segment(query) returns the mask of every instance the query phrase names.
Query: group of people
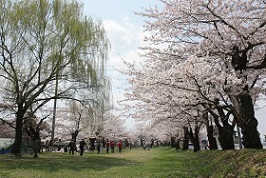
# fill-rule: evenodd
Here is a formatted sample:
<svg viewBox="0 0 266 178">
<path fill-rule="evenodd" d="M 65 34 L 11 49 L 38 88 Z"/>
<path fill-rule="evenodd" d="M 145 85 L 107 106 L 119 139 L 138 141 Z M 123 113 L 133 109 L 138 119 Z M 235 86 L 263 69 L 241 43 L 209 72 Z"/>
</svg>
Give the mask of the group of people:
<svg viewBox="0 0 266 178">
<path fill-rule="evenodd" d="M 113 152 L 114 154 L 115 148 L 116 143 L 112 140 L 111 141 L 107 140 L 106 141 L 105 146 L 104 146 L 106 150 L 106 154 L 107 152 L 108 154 L 110 149 L 112 154 Z M 77 146 L 75 140 L 72 139 L 67 146 L 69 147 L 69 154 L 70 154 L 74 155 L 77 150 Z M 80 156 L 84 156 L 83 155 L 86 147 L 89 148 L 83 138 L 79 143 L 79 148 Z M 103 147 L 100 140 L 95 140 L 95 149 L 97 149 L 98 154 L 100 153 L 103 148 Z M 123 144 L 122 140 L 119 140 L 117 144 L 117 146 L 119 153 L 122 153 Z M 67 150 L 64 151 L 67 152 Z M 57 148 L 60 149 L 62 148 Z"/>
<path fill-rule="evenodd" d="M 114 153 L 115 147 L 115 143 L 112 139 L 110 142 L 107 138 L 105 145 L 106 153 L 109 153 L 110 148 L 111 149 L 111 153 Z M 123 144 L 122 140 L 119 140 L 117 144 L 117 148 L 118 148 L 120 154 L 122 152 Z M 94 141 L 97 143 L 97 147 L 98 153 L 99 154 L 102 147 L 101 146 L 100 141 Z"/>
<path fill-rule="evenodd" d="M 77 150 L 77 146 L 75 140 L 73 139 L 67 144 L 64 143 L 60 140 L 62 139 L 58 139 L 55 143 L 56 144 L 52 144 L 51 141 L 47 140 L 45 144 L 45 151 L 50 152 L 48 151 L 53 151 L 62 152 L 64 149 L 64 152 L 70 152 L 68 153 L 74 155 Z M 83 138 L 79 143 L 79 145 L 80 155 L 82 156 L 84 152 L 86 145 L 86 143 Z M 58 147 L 55 149 L 53 148 Z"/>
<path fill-rule="evenodd" d="M 43 152 L 42 148 L 46 151 L 53 151 L 69 153 L 69 155 L 74 155 L 76 151 L 77 153 L 79 147 L 79 152 L 80 156 L 83 156 L 85 149 L 91 150 L 89 151 L 94 151 L 96 148 L 98 152 L 98 155 L 101 151 L 106 150 L 106 154 L 110 152 L 114 154 L 116 146 L 118 148 L 118 152 L 122 154 L 123 143 L 121 139 L 117 142 L 108 139 L 104 140 L 96 139 L 94 143 L 90 141 L 90 145 L 88 147 L 83 138 L 80 142 L 79 140 L 79 144 L 76 144 L 75 139 L 72 139 L 68 144 L 64 143 L 61 139 L 58 139 L 53 145 L 51 141 L 47 140 L 44 146 L 45 147 L 42 147 L 41 141 L 39 140 L 34 142 L 33 144 L 34 158 L 38 157 L 37 154 L 41 149 Z"/>
<path fill-rule="evenodd" d="M 76 142 L 72 139 L 69 143 L 68 145 L 70 149 L 69 150 L 69 154 L 70 154 L 74 155 L 77 150 Z M 87 146 L 85 141 L 84 140 L 83 138 L 79 143 L 80 155 L 81 156 L 83 156 L 86 145 Z"/>
</svg>

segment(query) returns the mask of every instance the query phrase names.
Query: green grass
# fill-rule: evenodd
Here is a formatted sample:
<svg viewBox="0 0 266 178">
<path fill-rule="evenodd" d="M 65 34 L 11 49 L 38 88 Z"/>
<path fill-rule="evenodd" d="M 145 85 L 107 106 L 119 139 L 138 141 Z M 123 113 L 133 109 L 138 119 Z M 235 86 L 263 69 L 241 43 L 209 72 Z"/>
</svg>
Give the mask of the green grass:
<svg viewBox="0 0 266 178">
<path fill-rule="evenodd" d="M 156 148 L 149 151 L 141 149 L 123 150 L 122 154 L 116 153 L 112 154 L 100 153 L 102 154 L 92 153 L 86 153 L 81 158 L 78 154 L 74 155 L 69 155 L 65 153 L 43 153 L 39 154 L 39 158 L 35 159 L 29 154 L 25 155 L 20 159 L 16 158 L 11 155 L 0 155 L 0 178 L 40 178 L 44 177 L 51 178 L 57 177 L 62 178 L 66 177 L 79 178 L 165 178 L 183 178 L 200 177 L 204 178 L 209 177 L 266 177 L 266 154 L 265 150 L 245 150 L 219 151 L 202 151 L 195 153 L 190 150 L 184 151 L 171 148 Z"/>
</svg>

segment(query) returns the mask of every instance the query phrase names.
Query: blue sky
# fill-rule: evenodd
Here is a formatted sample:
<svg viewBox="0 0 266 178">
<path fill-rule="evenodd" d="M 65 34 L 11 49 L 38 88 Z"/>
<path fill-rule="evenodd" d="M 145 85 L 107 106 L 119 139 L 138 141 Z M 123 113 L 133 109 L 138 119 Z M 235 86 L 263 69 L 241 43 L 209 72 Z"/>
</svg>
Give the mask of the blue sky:
<svg viewBox="0 0 266 178">
<path fill-rule="evenodd" d="M 138 47 L 145 45 L 143 41 L 144 36 L 143 27 L 144 21 L 143 17 L 137 15 L 133 12 L 139 12 L 143 11 L 143 8 L 148 8 L 151 6 L 160 5 L 161 2 L 157 0 L 77 0 L 83 4 L 84 15 L 90 16 L 94 19 L 100 19 L 102 20 L 109 39 L 111 44 L 111 50 L 109 54 L 109 59 L 107 68 L 107 72 L 108 76 L 111 80 L 112 84 L 114 105 L 118 107 L 117 102 L 125 98 L 123 94 L 124 92 L 124 88 L 128 87 L 126 80 L 126 76 L 121 75 L 116 69 L 122 70 L 126 68 L 125 67 L 121 59 L 122 58 L 130 62 L 143 60 L 138 56 Z M 129 118 L 126 123 L 128 127 L 134 125 L 134 121 Z"/>
<path fill-rule="evenodd" d="M 149 8 L 149 6 L 153 6 L 161 3 L 157 0 L 78 0 L 84 4 L 84 11 L 85 15 L 91 16 L 95 19 L 101 19 L 104 23 L 104 25 L 112 47 L 111 55 L 119 53 L 122 57 L 126 56 L 130 52 L 131 52 L 139 47 L 142 43 L 143 31 L 142 27 L 144 23 L 144 19 L 140 16 L 133 13 L 136 12 L 141 12 L 145 8 Z M 112 57 L 111 61 L 114 59 Z"/>
<path fill-rule="evenodd" d="M 145 9 L 151 5 L 152 6 L 160 4 L 161 3 L 157 0 L 78 0 L 84 4 L 85 13 L 89 15 L 95 16 L 100 18 L 104 20 L 113 19 L 114 19 L 121 22 L 126 17 L 131 17 L 132 22 L 141 23 L 142 23 L 143 20 L 139 17 L 134 14 L 134 12 L 140 12 L 144 6 Z"/>
<path fill-rule="evenodd" d="M 114 104 L 117 100 L 121 100 L 123 98 L 123 91 L 121 88 L 127 87 L 126 86 L 125 76 L 122 76 L 119 72 L 113 69 L 122 69 L 125 67 L 122 62 L 121 57 L 126 60 L 131 61 L 140 60 L 136 52 L 141 44 L 142 43 L 143 33 L 142 24 L 143 26 L 143 19 L 139 16 L 138 16 L 133 13 L 141 11 L 142 7 L 149 7 L 150 2 L 156 2 L 156 0 L 78 0 L 84 4 L 84 14 L 93 17 L 93 19 L 100 19 L 102 20 L 109 39 L 111 44 L 111 50 L 109 54 L 109 59 L 107 71 L 110 78 L 111 78 L 113 90 Z"/>
<path fill-rule="evenodd" d="M 84 4 L 84 14 L 92 17 L 95 19 L 101 19 L 103 22 L 109 39 L 111 43 L 110 59 L 109 61 L 108 74 L 111 79 L 113 89 L 114 105 L 118 99 L 119 100 L 124 98 L 123 94 L 124 90 L 120 88 L 126 88 L 125 77 L 121 75 L 118 71 L 114 70 L 116 68 L 123 69 L 124 65 L 122 64 L 121 57 L 129 61 L 141 61 L 137 54 L 139 46 L 145 45 L 143 41 L 144 33 L 142 27 L 144 23 L 144 19 L 139 16 L 134 14 L 134 12 L 139 12 L 143 11 L 143 8 L 149 8 L 149 6 L 154 7 L 156 4 L 159 8 L 162 7 L 161 3 L 157 0 L 80 0 L 78 1 Z M 265 113 L 265 109 L 261 109 L 256 112 L 256 116 L 259 121 L 258 129 L 261 134 L 261 139 L 266 133 L 266 120 L 264 117 Z M 134 123 L 132 121 L 128 121 L 129 125 Z"/>
</svg>

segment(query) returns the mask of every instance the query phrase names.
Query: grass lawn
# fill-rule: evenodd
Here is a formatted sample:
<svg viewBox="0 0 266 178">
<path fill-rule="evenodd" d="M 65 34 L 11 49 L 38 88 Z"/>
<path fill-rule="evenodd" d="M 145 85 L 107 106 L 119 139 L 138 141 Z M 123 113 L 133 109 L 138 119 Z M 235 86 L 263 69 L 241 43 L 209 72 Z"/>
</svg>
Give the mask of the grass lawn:
<svg viewBox="0 0 266 178">
<path fill-rule="evenodd" d="M 244 173 L 238 172 L 237 166 L 241 165 L 241 160 L 231 159 L 230 157 L 235 156 L 240 157 L 237 151 L 226 152 L 218 151 L 201 151 L 197 153 L 193 153 L 192 150 L 183 151 L 170 148 L 154 148 L 149 151 L 141 149 L 131 149 L 133 150 L 124 149 L 120 155 L 118 152 L 106 154 L 104 151 L 100 154 L 86 152 L 82 157 L 77 154 L 75 155 L 69 155 L 65 153 L 41 153 L 37 159 L 32 158 L 32 155 L 26 154 L 20 159 L 16 158 L 11 155 L 0 155 L 0 178 L 39 178 L 53 178 L 57 177 L 62 178 L 142 178 L 173 178 L 216 177 L 235 177 L 259 177 L 264 175 L 263 170 L 263 166 L 266 168 L 266 164 L 264 165 L 259 169 L 251 169 L 247 173 L 247 169 L 245 169 Z M 251 156 L 255 151 L 246 151 L 245 155 Z M 260 154 L 266 154 L 263 149 Z M 260 158 L 262 164 L 264 158 Z M 242 159 L 248 158 L 243 156 Z"/>
<path fill-rule="evenodd" d="M 149 151 L 141 149 L 131 149 L 133 150 L 124 149 L 120 155 L 117 151 L 113 154 L 111 153 L 107 154 L 103 152 L 99 154 L 95 153 L 85 153 L 82 157 L 77 154 L 75 155 L 69 155 L 65 153 L 41 153 L 37 159 L 32 158 L 32 155 L 25 155 L 20 159 L 15 158 L 10 155 L 0 155 L 0 178 L 11 177 L 23 177 L 27 178 L 32 177 L 36 178 L 41 177 L 59 177 L 64 178 L 62 177 L 95 178 L 133 178 L 156 177 L 160 178 L 165 177 L 187 177 L 187 173 L 183 167 L 184 158 L 186 160 L 186 154 L 176 154 L 175 149 L 165 148 L 156 148 Z M 190 155 L 193 155 L 192 151 Z"/>
</svg>

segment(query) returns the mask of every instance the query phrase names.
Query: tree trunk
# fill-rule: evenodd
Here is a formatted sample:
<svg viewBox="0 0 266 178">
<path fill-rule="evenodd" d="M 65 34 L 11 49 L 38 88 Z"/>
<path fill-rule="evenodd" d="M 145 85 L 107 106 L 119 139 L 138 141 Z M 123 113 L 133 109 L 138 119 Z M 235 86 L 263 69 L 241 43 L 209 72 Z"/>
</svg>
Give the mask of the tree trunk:
<svg viewBox="0 0 266 178">
<path fill-rule="evenodd" d="M 72 139 L 76 144 L 78 133 L 79 135 L 79 130 L 76 129 L 75 131 L 71 132 Z"/>
<path fill-rule="evenodd" d="M 20 156 L 21 154 L 22 139 L 23 131 L 23 119 L 24 113 L 19 110 L 18 110 L 16 118 L 16 122 L 15 135 L 15 140 L 12 146 L 11 153 L 17 156 Z"/>
<path fill-rule="evenodd" d="M 193 148 L 194 152 L 200 151 L 200 145 L 198 136 L 199 132 L 199 127 L 197 126 L 195 126 L 195 132 L 193 133 L 192 129 L 190 126 L 189 137 L 190 139 L 193 144 L 194 150 Z"/>
<path fill-rule="evenodd" d="M 96 138 L 89 138 L 90 144 L 90 149 L 91 151 L 95 150 L 95 144 Z"/>
<path fill-rule="evenodd" d="M 180 148 L 180 140 L 181 139 L 177 138 L 175 144 L 176 151 L 177 150 L 181 149 Z"/>
<path fill-rule="evenodd" d="M 233 125 L 230 125 L 229 122 L 229 113 L 226 115 L 221 107 L 217 106 L 217 109 L 219 113 L 219 116 L 213 112 L 211 110 L 210 112 L 212 115 L 214 119 L 214 121 L 218 129 L 219 133 L 218 139 L 222 148 L 222 150 L 228 150 L 235 149 L 234 138 L 234 122 Z M 221 121 L 219 121 L 219 119 L 220 117 Z"/>
<path fill-rule="evenodd" d="M 174 148 L 175 146 L 176 141 L 175 140 L 176 138 L 175 137 L 171 137 L 171 147 Z"/>
<path fill-rule="evenodd" d="M 240 117 L 238 121 L 242 131 L 243 139 L 243 144 L 245 148 L 262 149 L 263 147 L 260 140 L 260 135 L 257 129 L 258 122 L 256 118 L 255 117 L 254 106 L 252 101 L 252 97 L 250 96 L 248 88 L 248 84 L 246 84 L 246 85 L 243 89 L 243 93 L 238 95 L 236 100 L 234 101 L 233 101 L 235 106 L 233 107 L 240 107 L 236 109 L 238 109 Z M 243 71 L 246 71 L 247 67 L 247 55 L 248 51 L 255 47 L 250 44 L 249 44 L 244 51 L 240 51 L 238 46 L 234 46 L 233 49 L 232 62 L 233 66 L 236 71 L 240 71 L 240 74 L 243 74 Z M 243 80 L 243 82 L 247 82 L 247 75 L 243 76 L 240 75 L 239 78 Z"/>
<path fill-rule="evenodd" d="M 229 125 L 229 127 L 224 126 L 219 132 L 219 136 L 218 139 L 221 145 L 223 151 L 224 150 L 230 150 L 235 149 L 234 142 L 234 130 L 232 126 L 231 129 Z"/>
<path fill-rule="evenodd" d="M 223 117 L 222 121 L 221 121 L 223 125 L 221 125 L 218 118 L 219 118 L 219 116 L 212 113 L 212 114 L 214 118 L 215 123 L 218 128 L 219 134 L 218 139 L 222 148 L 222 150 L 226 150 L 235 149 L 234 142 L 234 125 L 235 124 L 231 125 L 228 123 L 229 115 L 225 116 L 220 110 L 220 118 Z"/>
<path fill-rule="evenodd" d="M 141 135 L 140 142 L 140 147 L 144 147 L 144 143 L 143 145 L 144 142 L 144 140 Z"/>
<path fill-rule="evenodd" d="M 241 128 L 243 136 L 243 144 L 245 148 L 251 148 L 258 149 L 262 149 L 263 147 L 260 140 L 260 135 L 257 129 L 258 123 L 257 119 L 255 117 L 254 107 L 251 96 L 248 94 L 244 94 L 239 96 L 241 114 L 242 114 L 243 123 L 241 126 Z"/>
<path fill-rule="evenodd" d="M 193 137 L 192 141 L 194 149 L 193 148 L 194 152 L 200 151 L 200 146 L 199 139 L 195 137 Z"/>
<path fill-rule="evenodd" d="M 216 139 L 213 135 L 213 126 L 211 125 L 207 127 L 207 134 L 209 145 L 209 149 L 212 150 L 217 150 L 218 148 L 217 144 Z"/>
<path fill-rule="evenodd" d="M 189 146 L 188 145 L 189 141 L 189 137 L 188 136 L 189 132 L 188 127 L 183 127 L 184 132 L 183 145 L 183 150 L 187 150 Z"/>
</svg>

